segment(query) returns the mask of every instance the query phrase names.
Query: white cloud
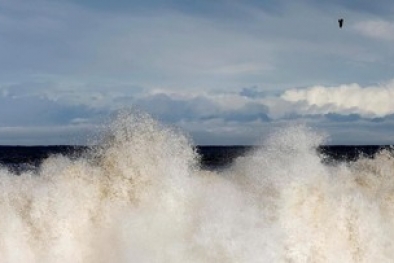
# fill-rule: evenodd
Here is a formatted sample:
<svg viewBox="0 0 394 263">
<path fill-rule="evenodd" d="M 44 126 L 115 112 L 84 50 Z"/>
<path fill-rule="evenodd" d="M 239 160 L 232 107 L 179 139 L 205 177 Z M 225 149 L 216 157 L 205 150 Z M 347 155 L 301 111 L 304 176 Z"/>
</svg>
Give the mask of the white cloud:
<svg viewBox="0 0 394 263">
<path fill-rule="evenodd" d="M 382 117 L 394 113 L 394 81 L 388 82 L 390 83 L 374 86 L 361 87 L 359 84 L 342 85 L 334 87 L 316 86 L 303 89 L 293 89 L 285 92 L 280 96 L 284 100 L 294 104 L 294 111 L 301 115 L 316 114 L 338 113 L 341 114 L 358 114 L 364 117 Z"/>
</svg>

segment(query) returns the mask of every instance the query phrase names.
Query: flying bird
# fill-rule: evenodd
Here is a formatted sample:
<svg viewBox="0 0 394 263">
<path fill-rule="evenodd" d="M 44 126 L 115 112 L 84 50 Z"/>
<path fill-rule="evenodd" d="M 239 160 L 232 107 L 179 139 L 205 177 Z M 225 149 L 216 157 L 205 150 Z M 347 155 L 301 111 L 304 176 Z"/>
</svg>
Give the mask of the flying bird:
<svg viewBox="0 0 394 263">
<path fill-rule="evenodd" d="M 338 18 L 339 28 L 342 28 L 344 21 L 343 17 L 342 19 L 341 17 L 339 20 Z"/>
</svg>

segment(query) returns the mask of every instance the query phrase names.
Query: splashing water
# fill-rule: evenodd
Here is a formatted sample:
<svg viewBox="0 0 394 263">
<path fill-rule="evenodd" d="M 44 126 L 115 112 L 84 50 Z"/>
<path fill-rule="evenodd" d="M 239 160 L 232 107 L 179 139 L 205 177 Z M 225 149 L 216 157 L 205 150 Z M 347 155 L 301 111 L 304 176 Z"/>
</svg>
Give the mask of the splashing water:
<svg viewBox="0 0 394 263">
<path fill-rule="evenodd" d="M 371 159 L 360 159 L 356 162 L 331 166 L 324 163 L 316 152 L 316 147 L 324 142 L 324 137 L 303 126 L 290 127 L 277 132 L 265 141 L 263 147 L 237 159 L 231 167 L 221 172 L 206 171 L 199 168 L 197 155 L 189 139 L 180 132 L 163 126 L 146 115 L 121 113 L 114 122 L 101 145 L 82 158 L 75 160 L 62 156 L 49 157 L 41 166 L 38 174 L 27 172 L 17 177 L 4 169 L 0 170 L 0 262 L 377 262 L 391 262 L 394 257 L 394 161 L 390 152 L 383 152 Z"/>
</svg>

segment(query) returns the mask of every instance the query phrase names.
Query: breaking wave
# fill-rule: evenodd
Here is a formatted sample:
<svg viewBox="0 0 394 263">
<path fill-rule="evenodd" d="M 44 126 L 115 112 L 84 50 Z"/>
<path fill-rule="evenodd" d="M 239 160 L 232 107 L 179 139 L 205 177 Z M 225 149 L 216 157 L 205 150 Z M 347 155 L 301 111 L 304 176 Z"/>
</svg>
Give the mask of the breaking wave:
<svg viewBox="0 0 394 263">
<path fill-rule="evenodd" d="M 361 158 L 357 162 L 328 165 L 317 152 L 316 147 L 324 142 L 325 137 L 304 126 L 289 127 L 274 133 L 258 148 L 237 159 L 232 166 L 222 171 L 209 171 L 199 168 L 199 157 L 188 137 L 181 132 L 165 126 L 143 114 L 121 113 L 111 125 L 101 144 L 83 157 L 73 159 L 58 155 L 46 159 L 37 172 L 26 172 L 17 177 L 5 169 L 0 169 L 0 262 L 249 262 L 391 262 L 394 257 L 394 157 L 387 151 L 381 152 L 372 159 Z"/>
</svg>

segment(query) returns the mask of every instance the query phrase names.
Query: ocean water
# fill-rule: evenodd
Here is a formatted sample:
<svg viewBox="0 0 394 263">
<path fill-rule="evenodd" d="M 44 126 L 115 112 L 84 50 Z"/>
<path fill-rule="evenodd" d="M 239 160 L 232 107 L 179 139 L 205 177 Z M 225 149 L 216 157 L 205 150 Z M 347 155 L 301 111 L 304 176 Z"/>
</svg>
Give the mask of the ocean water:
<svg viewBox="0 0 394 263">
<path fill-rule="evenodd" d="M 122 113 L 109 126 L 98 146 L 74 158 L 58 154 L 48 157 L 35 169 L 23 171 L 17 176 L 6 167 L 0 168 L 0 262 L 175 262 L 295 262 L 392 262 L 394 257 L 394 161 L 391 151 L 382 150 L 372 158 L 361 158 L 351 162 L 328 163 L 316 148 L 325 142 L 325 136 L 305 126 L 291 126 L 275 132 L 262 143 L 264 147 L 253 149 L 239 157 L 224 169 L 201 169 L 200 156 L 188 137 L 181 131 L 164 126 L 146 115 Z"/>
</svg>

